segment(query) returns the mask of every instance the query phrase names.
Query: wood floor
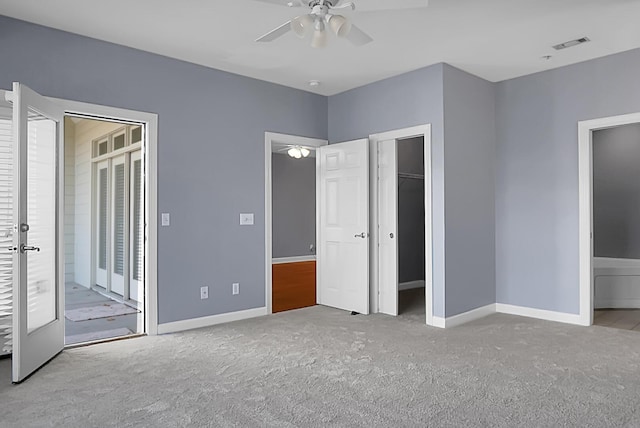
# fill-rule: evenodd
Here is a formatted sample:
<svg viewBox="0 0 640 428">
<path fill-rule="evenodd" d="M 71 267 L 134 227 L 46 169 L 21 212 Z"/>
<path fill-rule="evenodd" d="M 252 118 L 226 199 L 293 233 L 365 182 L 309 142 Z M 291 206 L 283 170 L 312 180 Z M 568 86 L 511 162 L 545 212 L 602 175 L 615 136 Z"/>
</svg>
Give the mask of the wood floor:
<svg viewBox="0 0 640 428">
<path fill-rule="evenodd" d="M 316 305 L 316 261 L 305 261 L 301 262 L 274 264 L 272 266 L 272 309 L 273 313 L 281 312 Z"/>
<path fill-rule="evenodd" d="M 610 327 L 619 329 L 639 331 L 640 333 L 640 309 L 596 309 L 594 312 L 594 325 Z"/>
</svg>

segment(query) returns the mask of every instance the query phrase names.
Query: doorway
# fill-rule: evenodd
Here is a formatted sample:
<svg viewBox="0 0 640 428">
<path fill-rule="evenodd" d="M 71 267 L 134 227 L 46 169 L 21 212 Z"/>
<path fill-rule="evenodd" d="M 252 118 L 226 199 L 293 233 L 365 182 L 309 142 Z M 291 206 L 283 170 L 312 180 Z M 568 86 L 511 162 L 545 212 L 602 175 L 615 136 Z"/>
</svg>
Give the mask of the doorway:
<svg viewBox="0 0 640 428">
<path fill-rule="evenodd" d="M 269 313 L 274 313 L 316 305 L 316 253 L 318 189 L 316 162 L 316 152 L 319 146 L 327 145 L 327 141 L 283 134 L 265 133 L 265 184 L 266 278 L 266 305 Z"/>
<path fill-rule="evenodd" d="M 145 145 L 146 128 L 144 123 L 115 120 L 105 120 L 67 115 L 65 119 L 65 300 L 65 345 L 70 345 L 136 335 L 145 333 L 145 286 L 144 282 L 145 250 L 144 234 L 145 200 L 144 169 L 142 155 Z"/>
<path fill-rule="evenodd" d="M 593 324 L 621 329 L 640 331 L 640 168 L 640 122 L 592 131 L 593 170 L 593 196 L 593 263 L 594 311 Z"/>
<path fill-rule="evenodd" d="M 640 190 L 637 163 L 640 158 L 640 113 L 636 113 L 578 122 L 579 220 L 579 324 L 584 325 L 600 324 L 629 329 L 640 329 L 640 245 L 640 224 L 637 220 L 640 213 Z"/>
<path fill-rule="evenodd" d="M 431 147 L 430 124 L 416 127 L 387 132 L 370 136 L 371 146 L 372 186 L 372 221 L 375 225 L 372 243 L 372 298 L 371 305 L 374 311 L 394 316 L 400 315 L 433 325 L 431 272 L 432 268 L 431 217 Z"/>
<path fill-rule="evenodd" d="M 12 379 L 15 384 L 21 382 L 65 348 L 65 267 L 68 253 L 74 246 L 65 247 L 65 208 L 70 201 L 64 197 L 66 193 L 77 195 L 73 186 L 65 187 L 65 175 L 71 172 L 65 168 L 65 162 L 73 157 L 64 156 L 65 137 L 64 128 L 65 116 L 143 126 L 139 166 L 144 172 L 138 181 L 145 197 L 139 199 L 143 230 L 139 236 L 144 242 L 142 253 L 144 257 L 141 276 L 144 282 L 144 331 L 149 334 L 157 334 L 157 234 L 156 227 L 157 115 L 45 97 L 15 81 L 12 91 L 0 91 L 0 189 L 3 197 L 0 206 L 0 234 L 8 249 L 0 264 L 0 354 L 12 356 Z M 93 207 L 94 198 L 90 196 L 89 210 Z M 136 156 L 129 158 L 135 168 Z M 84 264 L 80 267 L 89 269 L 91 265 Z"/>
<path fill-rule="evenodd" d="M 265 290 L 267 313 L 273 313 L 273 246 L 272 153 L 274 145 L 301 146 L 316 149 L 316 207 L 315 211 L 316 231 L 316 303 L 358 314 L 370 313 L 369 252 L 370 239 L 369 222 L 369 139 L 362 139 L 328 145 L 327 141 L 323 140 L 265 132 L 265 269 Z"/>
<path fill-rule="evenodd" d="M 425 229 L 424 150 L 424 136 L 397 140 L 397 202 L 398 278 L 398 315 L 425 320 L 426 315 L 425 296 Z"/>
</svg>

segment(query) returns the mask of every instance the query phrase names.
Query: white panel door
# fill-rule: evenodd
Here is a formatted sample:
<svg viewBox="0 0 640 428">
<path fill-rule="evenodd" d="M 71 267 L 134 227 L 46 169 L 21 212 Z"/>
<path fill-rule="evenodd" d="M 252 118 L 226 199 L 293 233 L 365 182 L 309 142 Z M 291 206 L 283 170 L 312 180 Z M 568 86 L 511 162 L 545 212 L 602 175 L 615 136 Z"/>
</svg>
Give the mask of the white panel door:
<svg viewBox="0 0 640 428">
<path fill-rule="evenodd" d="M 128 172 L 126 162 L 126 155 L 114 157 L 111 161 L 111 177 L 112 181 L 111 190 L 111 252 L 110 256 L 111 266 L 111 277 L 110 290 L 128 300 L 128 288 L 125 295 L 125 277 L 127 277 L 128 259 L 128 223 L 127 219 L 128 207 Z"/>
<path fill-rule="evenodd" d="M 397 218 L 398 210 L 398 184 L 397 161 L 397 147 L 396 140 L 379 141 L 378 154 L 378 182 L 379 196 L 378 205 L 379 235 L 378 263 L 379 295 L 379 312 L 394 316 L 398 315 L 398 245 L 397 234 L 398 222 Z"/>
<path fill-rule="evenodd" d="M 317 303 L 324 305 L 365 314 L 369 313 L 369 177 L 368 139 L 323 146 L 318 149 L 317 162 L 320 174 L 319 185 L 320 198 L 319 203 L 320 226 L 318 236 L 317 260 L 318 268 Z"/>
<path fill-rule="evenodd" d="M 62 203 L 59 196 L 63 194 L 63 173 L 60 162 L 63 157 L 63 110 L 54 104 L 23 85 L 14 82 L 11 98 L 13 103 L 14 168 L 14 220 L 13 247 L 14 253 L 13 336 L 12 382 L 20 382 L 60 352 L 64 346 L 64 260 Z"/>
</svg>

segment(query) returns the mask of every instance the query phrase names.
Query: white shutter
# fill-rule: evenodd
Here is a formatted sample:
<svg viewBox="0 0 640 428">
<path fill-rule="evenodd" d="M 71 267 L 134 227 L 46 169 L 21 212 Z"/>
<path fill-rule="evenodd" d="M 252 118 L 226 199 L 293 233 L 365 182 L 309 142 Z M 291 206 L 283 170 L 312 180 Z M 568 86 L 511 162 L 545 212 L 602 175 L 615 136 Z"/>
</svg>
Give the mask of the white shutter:
<svg viewBox="0 0 640 428">
<path fill-rule="evenodd" d="M 124 275 L 125 247 L 125 171 L 125 164 L 121 163 L 114 166 L 114 221 L 114 236 L 113 240 L 114 252 L 114 264 L 113 273 L 120 275 Z"/>
<path fill-rule="evenodd" d="M 13 256 L 9 249 L 12 245 L 13 201 L 12 195 L 13 191 L 13 172 L 12 119 L 7 119 L 4 110 L 0 110 L 0 355 L 10 353 L 12 349 L 12 289 L 13 285 L 12 270 Z M 8 109 L 8 117 L 11 118 L 11 111 Z"/>
<path fill-rule="evenodd" d="M 108 168 L 101 168 L 99 171 L 99 217 L 98 222 L 99 226 L 98 237 L 99 244 L 98 259 L 98 265 L 99 269 L 107 270 L 107 253 L 108 213 Z M 106 287 L 106 284 L 102 285 Z"/>
<path fill-rule="evenodd" d="M 142 188 L 142 172 L 141 168 L 142 164 L 141 160 L 138 159 L 133 162 L 133 201 L 132 205 L 133 213 L 133 246 L 132 251 L 133 255 L 132 278 L 138 281 L 141 281 L 143 277 L 143 267 L 142 263 L 143 259 L 143 253 L 142 236 L 143 228 L 142 205 L 142 196 L 141 192 Z"/>
</svg>

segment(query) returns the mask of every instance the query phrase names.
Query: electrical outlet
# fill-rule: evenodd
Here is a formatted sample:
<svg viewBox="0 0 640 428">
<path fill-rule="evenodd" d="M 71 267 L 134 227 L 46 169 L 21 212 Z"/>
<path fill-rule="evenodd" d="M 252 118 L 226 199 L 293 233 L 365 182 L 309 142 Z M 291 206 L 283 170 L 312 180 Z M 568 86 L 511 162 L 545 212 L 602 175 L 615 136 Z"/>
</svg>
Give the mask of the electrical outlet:
<svg viewBox="0 0 640 428">
<path fill-rule="evenodd" d="M 200 289 L 200 298 L 203 299 L 208 299 L 208 294 L 209 289 L 208 286 L 202 286 Z"/>
<path fill-rule="evenodd" d="M 233 283 L 232 286 L 232 294 L 234 295 L 238 295 L 239 293 L 239 283 Z"/>
</svg>

